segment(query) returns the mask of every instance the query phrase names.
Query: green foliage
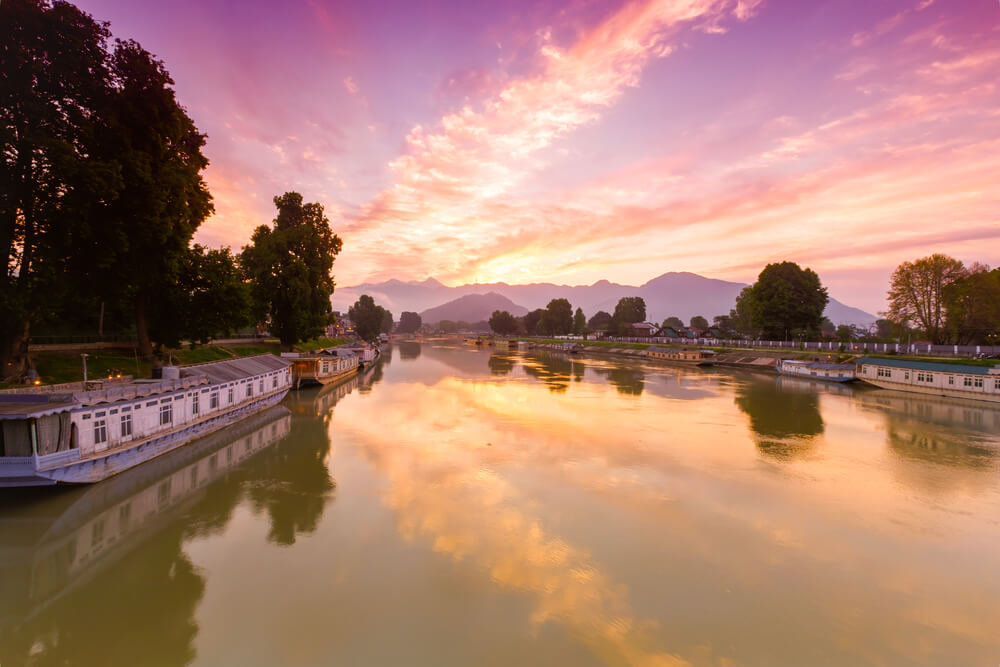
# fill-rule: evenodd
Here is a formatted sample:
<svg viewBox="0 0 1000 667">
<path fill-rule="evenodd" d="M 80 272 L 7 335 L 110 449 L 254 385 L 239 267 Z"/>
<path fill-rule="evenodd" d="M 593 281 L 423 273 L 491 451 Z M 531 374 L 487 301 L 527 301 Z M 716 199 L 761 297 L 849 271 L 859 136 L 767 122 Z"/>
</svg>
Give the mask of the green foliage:
<svg viewBox="0 0 1000 667">
<path fill-rule="evenodd" d="M 354 324 L 356 334 L 363 340 L 370 342 L 375 341 L 382 330 L 388 311 L 376 304 L 371 296 L 364 294 L 351 306 L 348 312 L 349 318 Z"/>
<path fill-rule="evenodd" d="M 911 322 L 916 324 L 933 343 L 943 343 L 947 336 L 945 325 L 946 309 L 945 293 L 949 286 L 966 278 L 968 273 L 961 261 L 942 254 L 935 254 L 910 262 L 902 262 L 893 273 L 887 298 L 889 309 L 886 315 L 889 320 L 901 325 Z"/>
<path fill-rule="evenodd" d="M 664 319 L 661 326 L 664 328 L 668 328 L 668 327 L 679 330 L 684 327 L 683 321 L 679 317 L 671 316 Z"/>
<path fill-rule="evenodd" d="M 951 339 L 960 344 L 997 344 L 1000 340 L 1000 269 L 989 270 L 987 266 L 975 265 L 970 270 L 967 275 L 945 286 L 943 296 L 947 310 L 946 324 Z"/>
<path fill-rule="evenodd" d="M 791 261 L 778 264 L 768 264 L 760 274 L 756 283 L 742 292 L 737 302 L 737 315 L 740 320 L 748 315 L 752 329 L 758 329 L 765 338 L 786 340 L 790 338 L 818 338 L 824 310 L 828 301 L 827 293 L 816 273 L 810 269 L 803 269 Z"/>
<path fill-rule="evenodd" d="M 535 335 L 536 333 L 548 335 L 548 332 L 541 327 L 540 326 L 545 315 L 546 311 L 543 309 L 537 309 L 526 314 L 523 319 L 523 327 L 527 335 Z"/>
<path fill-rule="evenodd" d="M 703 330 L 708 329 L 708 322 L 706 318 L 702 316 L 693 316 L 690 321 L 690 326 L 691 328 Z"/>
<path fill-rule="evenodd" d="M 498 310 L 493 312 L 489 320 L 490 329 L 495 333 L 502 336 L 512 335 L 518 331 L 518 323 L 517 319 L 507 311 L 500 311 Z"/>
<path fill-rule="evenodd" d="M 626 335 L 628 332 L 628 326 L 633 323 L 646 321 L 646 306 L 643 298 L 637 297 L 624 297 L 620 299 L 616 305 L 612 320 L 612 328 L 621 335 Z"/>
<path fill-rule="evenodd" d="M 855 328 L 851 325 L 843 324 L 836 327 L 835 334 L 838 341 L 845 342 L 849 342 L 855 340 L 856 336 Z"/>
<path fill-rule="evenodd" d="M 382 321 L 378 332 L 388 334 L 392 332 L 394 326 L 394 322 L 392 313 L 386 309 L 383 308 Z"/>
<path fill-rule="evenodd" d="M 574 315 L 573 322 L 573 333 L 577 335 L 584 335 L 588 332 L 587 325 L 587 321 L 582 309 L 578 307 Z"/>
<path fill-rule="evenodd" d="M 271 331 L 287 349 L 300 341 L 319 336 L 332 321 L 330 298 L 334 289 L 332 270 L 334 261 L 342 246 L 341 240 L 332 230 L 322 207 L 319 203 L 304 203 L 301 195 L 295 191 L 273 198 L 278 211 L 273 228 L 261 225 L 252 233 L 251 244 L 242 251 L 241 262 L 251 286 L 253 313 L 257 321 L 268 321 Z"/>
<path fill-rule="evenodd" d="M 345 338 L 337 338 L 320 337 L 299 343 L 294 346 L 294 350 L 300 352 L 306 352 L 333 347 L 345 344 L 351 341 Z"/>
<path fill-rule="evenodd" d="M 548 335 L 567 335 L 571 333 L 573 329 L 573 311 L 570 302 L 564 298 L 558 298 L 550 301 L 548 304 L 540 324 L 541 330 Z"/>
<path fill-rule="evenodd" d="M 455 322 L 450 320 L 441 320 L 437 325 L 438 330 L 443 333 L 454 333 L 459 330 Z"/>
<path fill-rule="evenodd" d="M 829 318 L 823 317 L 820 323 L 820 330 L 822 335 L 829 336 L 837 336 L 837 328 Z"/>
<path fill-rule="evenodd" d="M 401 314 L 399 323 L 396 329 L 397 332 L 402 333 L 415 333 L 419 331 L 422 325 L 422 320 L 419 314 L 412 312 L 403 311 Z"/>
<path fill-rule="evenodd" d="M 595 315 L 591 317 L 587 324 L 588 328 L 592 331 L 604 331 L 608 330 L 612 322 L 612 315 L 604 311 L 598 311 Z"/>
</svg>

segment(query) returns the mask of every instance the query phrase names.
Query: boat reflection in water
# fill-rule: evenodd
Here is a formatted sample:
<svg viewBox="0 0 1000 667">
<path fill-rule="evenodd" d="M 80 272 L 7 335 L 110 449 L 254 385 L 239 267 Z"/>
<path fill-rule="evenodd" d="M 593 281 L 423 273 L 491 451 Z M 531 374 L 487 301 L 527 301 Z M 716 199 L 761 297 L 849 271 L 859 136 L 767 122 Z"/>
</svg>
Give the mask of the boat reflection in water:
<svg viewBox="0 0 1000 667">
<path fill-rule="evenodd" d="M 120 621 L 120 603 L 133 600 L 137 617 L 148 617 L 151 625 L 163 618 L 161 605 L 177 604 L 192 609 L 199 598 L 203 583 L 180 552 L 181 530 L 163 529 L 206 493 L 210 485 L 290 434 L 291 416 L 286 407 L 275 406 L 238 424 L 86 489 L 72 489 L 56 495 L 23 492 L 5 498 L 0 520 L 3 547 L 0 556 L 0 646 L 5 647 L 0 664 L 19 664 L 31 652 L 39 652 L 46 633 L 32 631 L 33 621 L 48 608 L 60 605 L 76 587 L 88 587 L 95 609 L 103 608 L 99 601 L 114 595 Z M 138 549 L 145 549 L 147 540 L 155 543 L 150 552 L 167 556 L 156 561 L 163 569 L 146 565 L 134 570 L 120 567 L 125 556 Z M 77 629 L 60 624 L 52 636 L 61 640 L 90 625 L 100 636 L 99 620 L 86 613 Z M 156 609 L 146 607 L 150 599 L 142 594 L 158 586 L 157 579 L 175 592 L 156 596 Z M 71 647 L 75 644 L 70 638 L 66 655 L 55 645 L 43 648 L 72 661 Z M 177 634 L 162 639 L 166 654 L 176 649 Z M 179 629 L 168 621 L 162 626 L 167 633 Z M 174 549 L 163 549 L 164 540 L 177 541 Z M 146 646 L 141 654 L 156 655 L 156 647 Z M 109 654 L 107 665 L 116 663 Z"/>
</svg>

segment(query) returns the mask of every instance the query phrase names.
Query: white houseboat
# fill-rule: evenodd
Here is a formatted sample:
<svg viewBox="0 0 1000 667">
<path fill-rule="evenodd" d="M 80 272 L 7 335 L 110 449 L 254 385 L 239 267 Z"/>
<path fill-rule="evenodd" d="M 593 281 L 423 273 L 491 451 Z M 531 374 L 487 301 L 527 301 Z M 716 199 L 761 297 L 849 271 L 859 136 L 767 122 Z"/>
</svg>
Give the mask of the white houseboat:
<svg viewBox="0 0 1000 667">
<path fill-rule="evenodd" d="M 780 374 L 841 383 L 856 381 L 856 372 L 855 364 L 847 364 L 794 360 L 778 360 L 775 367 Z"/>
<path fill-rule="evenodd" d="M 49 485 L 59 483 L 94 483 L 133 467 L 281 402 L 291 386 L 290 362 L 269 354 L 183 367 L 164 367 L 159 379 L 77 383 L 46 392 L 39 388 L 0 393 L 0 487 Z"/>
<path fill-rule="evenodd" d="M 1000 402 L 1000 366 L 991 367 L 939 362 L 928 362 L 869 357 L 863 357 L 857 361 L 857 375 L 859 379 L 883 388 L 957 398 L 967 398 L 995 402 Z"/>
<path fill-rule="evenodd" d="M 290 362 L 292 366 L 293 385 L 297 389 L 303 387 L 321 385 L 343 377 L 357 371 L 360 365 L 359 355 L 352 349 L 345 347 L 332 347 L 305 353 L 282 353 L 281 358 Z"/>
</svg>

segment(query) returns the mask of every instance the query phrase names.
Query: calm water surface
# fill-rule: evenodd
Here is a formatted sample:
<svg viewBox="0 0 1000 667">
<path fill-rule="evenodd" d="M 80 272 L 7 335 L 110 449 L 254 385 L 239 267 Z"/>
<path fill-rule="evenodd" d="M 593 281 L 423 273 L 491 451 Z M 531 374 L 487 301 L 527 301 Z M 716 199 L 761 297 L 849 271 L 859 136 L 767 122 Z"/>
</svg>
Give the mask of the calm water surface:
<svg viewBox="0 0 1000 667">
<path fill-rule="evenodd" d="M 722 370 L 703 370 L 533 352 L 495 354 L 476 348 L 411 343 L 396 345 L 382 365 L 342 385 L 299 393 L 250 421 L 99 485 L 70 491 L 0 495 L 0 665 L 723 665 L 1000 665 L 1000 407 Z"/>
</svg>

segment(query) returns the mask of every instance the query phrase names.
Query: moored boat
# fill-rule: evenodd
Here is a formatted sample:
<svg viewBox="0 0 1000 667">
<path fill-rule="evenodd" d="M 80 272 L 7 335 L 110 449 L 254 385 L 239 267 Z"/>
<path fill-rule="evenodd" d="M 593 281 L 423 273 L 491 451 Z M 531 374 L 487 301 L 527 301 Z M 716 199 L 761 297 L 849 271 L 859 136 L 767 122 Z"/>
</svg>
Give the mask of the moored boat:
<svg viewBox="0 0 1000 667">
<path fill-rule="evenodd" d="M 188 366 L 162 368 L 162 378 L 76 383 L 47 391 L 43 388 L 0 392 L 0 487 L 52 485 L 58 483 L 93 483 L 129 469 L 279 403 L 292 385 L 290 362 L 271 355 L 264 355 Z"/>
<path fill-rule="evenodd" d="M 818 380 L 843 383 L 857 380 L 855 373 L 855 364 L 849 364 L 794 360 L 778 360 L 774 368 L 781 374 Z"/>
<path fill-rule="evenodd" d="M 293 386 L 297 389 L 303 387 L 321 385 L 346 376 L 357 371 L 361 363 L 359 355 L 355 350 L 347 347 L 331 347 L 304 353 L 293 352 L 281 354 L 281 358 L 289 361 L 292 365 Z"/>
<path fill-rule="evenodd" d="M 711 350 L 682 348 L 678 349 L 666 348 L 653 346 L 646 349 L 646 356 L 653 358 L 689 363 L 700 366 L 705 366 L 714 365 L 715 361 L 715 352 Z"/>
<path fill-rule="evenodd" d="M 982 366 L 942 362 L 931 362 L 873 357 L 863 357 L 857 361 L 857 378 L 879 387 L 917 393 L 994 402 L 1000 402 L 1000 366 Z"/>
</svg>

